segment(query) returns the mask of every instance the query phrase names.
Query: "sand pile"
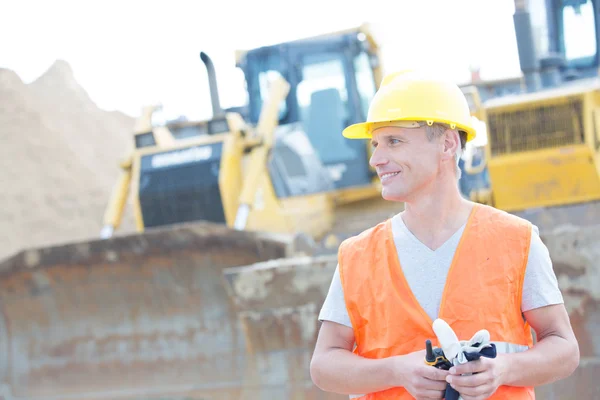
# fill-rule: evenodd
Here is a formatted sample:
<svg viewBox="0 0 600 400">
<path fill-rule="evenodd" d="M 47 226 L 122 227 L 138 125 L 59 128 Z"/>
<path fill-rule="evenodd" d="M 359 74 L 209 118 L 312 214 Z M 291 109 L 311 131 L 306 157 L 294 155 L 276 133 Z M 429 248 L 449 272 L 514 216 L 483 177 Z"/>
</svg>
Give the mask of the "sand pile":
<svg viewBox="0 0 600 400">
<path fill-rule="evenodd" d="M 134 119 L 121 113 L 100 110 L 77 82 L 69 65 L 63 61 L 58 61 L 37 80 L 27 85 L 12 70 L 0 69 L 0 185 L 0 260 L 26 248 L 97 238 L 101 229 L 104 210 L 119 172 L 118 165 L 131 148 L 131 134 L 134 124 Z M 131 212 L 127 211 L 121 233 L 131 232 L 133 228 Z"/>
</svg>

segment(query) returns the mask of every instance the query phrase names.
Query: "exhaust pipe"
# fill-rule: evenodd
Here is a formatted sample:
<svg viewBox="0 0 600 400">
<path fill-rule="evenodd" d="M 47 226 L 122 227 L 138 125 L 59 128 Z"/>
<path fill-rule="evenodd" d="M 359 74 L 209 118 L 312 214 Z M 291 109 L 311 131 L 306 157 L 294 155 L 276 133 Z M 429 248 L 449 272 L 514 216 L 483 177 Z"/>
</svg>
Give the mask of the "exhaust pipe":
<svg viewBox="0 0 600 400">
<path fill-rule="evenodd" d="M 540 89 L 540 64 L 535 45 L 531 23 L 530 14 L 526 7 L 526 2 L 521 0 L 515 0 L 515 12 L 513 16 L 514 25 L 517 42 L 520 67 L 524 75 L 527 91 L 535 91 Z"/>
<path fill-rule="evenodd" d="M 215 69 L 212 61 L 208 55 L 204 52 L 201 52 L 200 55 L 201 60 L 203 61 L 206 67 L 208 75 L 209 84 L 211 100 L 213 113 L 213 118 L 221 117 L 225 115 L 222 108 L 221 108 L 218 91 Z"/>
</svg>

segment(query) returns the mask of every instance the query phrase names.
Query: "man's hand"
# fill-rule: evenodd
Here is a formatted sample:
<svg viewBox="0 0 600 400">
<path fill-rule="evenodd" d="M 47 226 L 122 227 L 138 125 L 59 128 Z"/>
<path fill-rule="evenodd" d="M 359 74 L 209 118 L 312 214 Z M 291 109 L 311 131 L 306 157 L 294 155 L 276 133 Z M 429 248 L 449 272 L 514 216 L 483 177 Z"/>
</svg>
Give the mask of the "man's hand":
<svg viewBox="0 0 600 400">
<path fill-rule="evenodd" d="M 489 398 L 503 383 L 503 379 L 506 371 L 506 367 L 503 356 L 498 354 L 498 357 L 493 359 L 482 357 L 480 359 L 455 366 L 450 369 L 450 374 L 447 378 L 447 382 L 451 384 L 453 388 L 457 390 L 464 400 L 481 400 Z M 469 373 L 474 375 L 460 376 L 460 375 Z"/>
<path fill-rule="evenodd" d="M 372 359 L 361 357 L 353 353 L 352 349 L 355 341 L 352 328 L 325 320 L 320 330 L 310 368 L 311 377 L 316 386 L 324 391 L 345 394 L 360 394 L 376 392 L 398 387 L 404 387 L 415 399 L 442 399 L 447 385 L 446 377 L 450 372 L 438 369 L 425 363 L 425 349 L 404 355 L 400 355 L 379 359 Z"/>
<path fill-rule="evenodd" d="M 442 399 L 446 388 L 446 378 L 450 372 L 425 364 L 425 350 L 421 350 L 402 356 L 397 357 L 398 365 L 395 369 L 398 374 L 398 381 L 410 394 L 418 400 L 423 399 Z"/>
</svg>

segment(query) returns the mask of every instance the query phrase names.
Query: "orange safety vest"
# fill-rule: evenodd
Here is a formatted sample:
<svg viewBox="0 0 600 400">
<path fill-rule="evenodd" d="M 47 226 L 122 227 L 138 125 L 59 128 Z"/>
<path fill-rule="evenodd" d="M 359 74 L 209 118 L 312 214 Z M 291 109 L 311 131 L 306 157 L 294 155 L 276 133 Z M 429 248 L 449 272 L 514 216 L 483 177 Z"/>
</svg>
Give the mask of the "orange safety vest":
<svg viewBox="0 0 600 400">
<path fill-rule="evenodd" d="M 469 340 L 479 329 L 487 329 L 499 352 L 525 351 L 534 344 L 529 324 L 524 320 L 521 310 L 522 285 L 528 258 L 532 226 L 528 221 L 486 205 L 475 203 L 449 269 L 438 316 L 447 322 L 461 340 Z M 439 348 L 439 343 L 432 328 L 432 320 L 421 307 L 410 288 L 400 266 L 391 228 L 391 219 L 347 240 L 339 246 L 339 270 L 347 308 L 354 332 L 356 344 L 354 353 L 365 358 L 378 359 L 423 350 L 427 339 Z M 535 399 L 534 388 L 500 386 L 491 399 Z M 402 386 L 357 397 L 361 399 L 413 399 Z"/>
</svg>

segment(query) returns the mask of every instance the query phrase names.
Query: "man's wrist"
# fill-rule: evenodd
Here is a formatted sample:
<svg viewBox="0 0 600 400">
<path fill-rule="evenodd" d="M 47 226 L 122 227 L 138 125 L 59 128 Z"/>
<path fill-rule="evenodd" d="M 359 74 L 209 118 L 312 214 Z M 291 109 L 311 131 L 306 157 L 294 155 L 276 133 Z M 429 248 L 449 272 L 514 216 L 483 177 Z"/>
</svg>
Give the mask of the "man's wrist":
<svg viewBox="0 0 600 400">
<path fill-rule="evenodd" d="M 510 386 L 513 381 L 512 375 L 514 362 L 513 358 L 514 358 L 512 354 L 507 354 L 499 353 L 496 358 L 496 362 L 498 363 L 499 371 L 499 386 L 506 385 Z"/>
<path fill-rule="evenodd" d="M 405 356 L 401 355 L 385 358 L 385 364 L 384 368 L 386 372 L 387 381 L 388 385 L 392 387 L 396 387 L 405 386 L 405 379 L 406 375 L 405 368 Z"/>
</svg>

